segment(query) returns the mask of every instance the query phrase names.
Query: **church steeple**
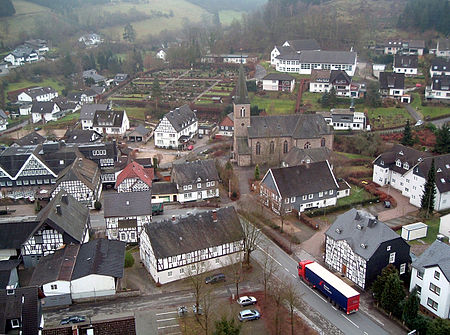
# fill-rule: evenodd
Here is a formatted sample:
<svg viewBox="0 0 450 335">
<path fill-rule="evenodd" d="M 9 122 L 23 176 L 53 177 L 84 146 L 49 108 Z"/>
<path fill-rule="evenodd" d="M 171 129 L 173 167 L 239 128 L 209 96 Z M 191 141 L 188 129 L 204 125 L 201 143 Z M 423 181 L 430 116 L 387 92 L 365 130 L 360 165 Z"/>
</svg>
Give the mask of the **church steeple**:
<svg viewBox="0 0 450 335">
<path fill-rule="evenodd" d="M 236 88 L 235 96 L 235 100 L 234 103 L 237 104 L 250 104 L 250 100 L 249 100 L 247 88 L 246 83 L 246 79 L 244 69 L 242 64 L 241 62 L 239 69 L 239 76 Z"/>
</svg>

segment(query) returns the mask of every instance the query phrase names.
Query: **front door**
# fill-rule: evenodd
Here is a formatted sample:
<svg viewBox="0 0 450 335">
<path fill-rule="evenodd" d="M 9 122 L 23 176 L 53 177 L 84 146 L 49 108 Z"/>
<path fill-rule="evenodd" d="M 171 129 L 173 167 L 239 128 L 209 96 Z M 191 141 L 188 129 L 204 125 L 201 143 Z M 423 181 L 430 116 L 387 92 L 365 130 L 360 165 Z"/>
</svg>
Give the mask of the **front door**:
<svg viewBox="0 0 450 335">
<path fill-rule="evenodd" d="M 342 273 L 345 277 L 346 275 L 347 267 L 344 263 L 342 266 Z"/>
</svg>

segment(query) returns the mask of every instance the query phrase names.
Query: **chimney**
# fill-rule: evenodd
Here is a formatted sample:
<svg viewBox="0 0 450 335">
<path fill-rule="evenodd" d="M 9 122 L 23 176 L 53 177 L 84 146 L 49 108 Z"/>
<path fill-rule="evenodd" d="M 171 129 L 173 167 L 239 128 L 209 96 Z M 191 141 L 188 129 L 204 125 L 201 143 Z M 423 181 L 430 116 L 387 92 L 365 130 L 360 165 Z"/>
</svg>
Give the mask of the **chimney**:
<svg viewBox="0 0 450 335">
<path fill-rule="evenodd" d="M 69 195 L 65 194 L 63 195 L 62 195 L 61 199 L 62 203 L 66 203 L 64 204 L 68 205 L 68 196 Z"/>
<path fill-rule="evenodd" d="M 369 219 L 368 223 L 368 227 L 374 227 L 376 225 L 377 221 L 376 219 Z"/>
<path fill-rule="evenodd" d="M 62 215 L 61 205 L 60 207 L 59 203 L 57 206 L 56 204 L 56 212 L 58 215 Z"/>
<path fill-rule="evenodd" d="M 218 221 L 217 216 L 217 211 L 215 210 L 213 210 L 212 213 L 213 222 L 217 222 Z"/>
</svg>

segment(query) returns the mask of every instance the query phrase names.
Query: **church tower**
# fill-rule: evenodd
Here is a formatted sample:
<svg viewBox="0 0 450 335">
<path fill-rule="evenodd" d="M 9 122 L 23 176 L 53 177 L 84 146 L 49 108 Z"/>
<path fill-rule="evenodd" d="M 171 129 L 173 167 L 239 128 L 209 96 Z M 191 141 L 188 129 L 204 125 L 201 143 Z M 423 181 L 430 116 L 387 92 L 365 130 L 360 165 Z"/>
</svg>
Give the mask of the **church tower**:
<svg viewBox="0 0 450 335">
<path fill-rule="evenodd" d="M 244 69 L 241 62 L 239 69 L 239 76 L 238 81 L 236 87 L 235 95 L 233 103 L 234 123 L 234 150 L 236 154 L 238 150 L 237 143 L 237 138 L 248 138 L 248 126 L 250 126 L 250 100 L 249 100 Z"/>
</svg>

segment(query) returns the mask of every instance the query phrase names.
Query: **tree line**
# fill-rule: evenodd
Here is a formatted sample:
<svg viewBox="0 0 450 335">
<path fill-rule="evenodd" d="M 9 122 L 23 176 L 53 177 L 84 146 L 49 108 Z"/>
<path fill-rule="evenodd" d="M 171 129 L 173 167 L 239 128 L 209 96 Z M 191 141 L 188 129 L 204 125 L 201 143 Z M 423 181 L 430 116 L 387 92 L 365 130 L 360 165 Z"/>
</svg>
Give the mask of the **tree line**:
<svg viewBox="0 0 450 335">
<path fill-rule="evenodd" d="M 57 12 L 62 13 L 66 13 L 70 12 L 74 9 L 79 8 L 83 5 L 89 4 L 96 5 L 101 4 L 105 4 L 110 2 L 110 0 L 57 0 L 59 1 L 51 0 L 27 0 L 30 2 L 49 8 Z"/>
<path fill-rule="evenodd" d="M 0 17 L 6 17 L 14 15 L 16 11 L 15 12 L 15 8 L 11 1 L 12 0 L 0 0 Z"/>
<path fill-rule="evenodd" d="M 450 31 L 450 6 L 448 0 L 408 0 L 408 1 L 403 12 L 399 17 L 398 26 L 403 29 L 414 28 L 424 31 L 433 29 L 446 35 L 448 35 Z"/>
</svg>

